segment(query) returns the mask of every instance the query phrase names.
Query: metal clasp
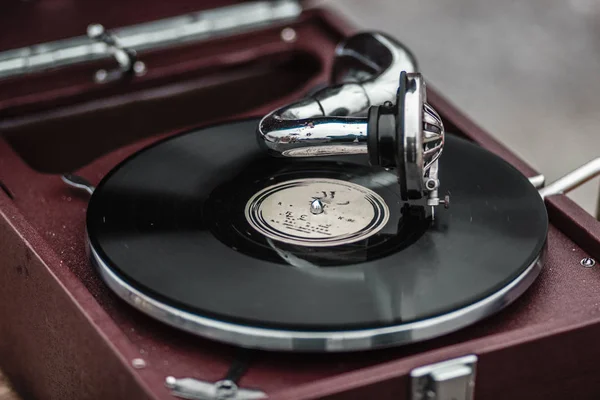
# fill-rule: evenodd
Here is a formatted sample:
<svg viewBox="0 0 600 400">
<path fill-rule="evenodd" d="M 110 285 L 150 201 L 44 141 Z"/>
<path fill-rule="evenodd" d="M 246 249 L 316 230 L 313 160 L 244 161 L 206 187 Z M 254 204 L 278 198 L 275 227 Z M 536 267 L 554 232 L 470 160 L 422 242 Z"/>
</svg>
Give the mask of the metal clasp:
<svg viewBox="0 0 600 400">
<path fill-rule="evenodd" d="M 253 400 L 266 399 L 267 395 L 263 392 L 259 390 L 245 389 L 238 387 L 236 383 L 231 380 L 226 379 L 213 383 L 190 378 L 186 378 L 178 379 L 170 376 L 166 378 L 165 383 L 166 387 L 170 389 L 173 395 L 181 398 L 199 400 Z"/>
<path fill-rule="evenodd" d="M 417 368 L 411 371 L 411 400 L 472 400 L 475 386 L 475 375 L 477 360 L 477 356 L 473 355 L 469 355 L 463 357 Z"/>
<path fill-rule="evenodd" d="M 105 30 L 104 26 L 100 24 L 93 24 L 88 26 L 87 31 L 87 36 L 91 39 L 105 44 L 107 53 L 112 54 L 120 68 L 109 71 L 102 69 L 98 70 L 94 75 L 94 81 L 98 83 L 104 83 L 120 79 L 126 76 L 140 76 L 146 74 L 146 65 L 141 61 L 137 60 L 136 53 L 134 50 L 126 48 L 120 45 L 116 36 Z"/>
</svg>

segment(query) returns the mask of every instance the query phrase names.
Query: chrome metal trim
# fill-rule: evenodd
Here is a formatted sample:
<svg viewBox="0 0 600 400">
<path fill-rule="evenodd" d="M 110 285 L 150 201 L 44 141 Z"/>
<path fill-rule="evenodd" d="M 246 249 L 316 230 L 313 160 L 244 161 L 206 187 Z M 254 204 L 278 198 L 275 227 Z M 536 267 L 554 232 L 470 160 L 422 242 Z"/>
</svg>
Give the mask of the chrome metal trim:
<svg viewBox="0 0 600 400">
<path fill-rule="evenodd" d="M 367 154 L 367 120 L 362 118 L 320 117 L 315 119 L 297 120 L 278 120 L 274 122 L 276 129 L 270 124 L 268 130 L 262 130 L 259 137 L 261 145 L 265 146 L 272 155 L 287 157 L 303 157 L 332 156 L 354 154 Z M 267 116 L 258 124 L 262 129 L 266 127 L 265 123 L 270 123 Z"/>
<path fill-rule="evenodd" d="M 261 328 L 241 325 L 211 319 L 172 307 L 148 296 L 127 283 L 113 272 L 104 262 L 87 237 L 88 249 L 92 259 L 105 283 L 122 299 L 135 308 L 156 319 L 172 326 L 208 339 L 248 348 L 282 351 L 309 352 L 347 352 L 403 345 L 432 338 L 455 331 L 472 324 L 501 310 L 518 298 L 530 286 L 541 271 L 546 252 L 546 244 L 531 265 L 514 280 L 492 295 L 468 306 L 441 316 L 402 325 L 380 328 L 338 332 L 291 331 Z"/>
<path fill-rule="evenodd" d="M 197 12 L 184 15 L 111 30 L 117 39 L 119 46 L 139 52 L 145 50 L 154 50 L 175 44 L 199 41 L 228 34 L 241 32 L 271 24 L 296 19 L 303 9 L 297 0 L 277 0 L 275 1 L 260 1 L 244 2 L 240 4 Z M 0 79 L 8 77 L 43 71 L 58 67 L 113 57 L 110 47 L 105 43 L 99 43 L 83 34 L 82 36 L 0 52 Z M 87 21 L 92 24 L 97 21 Z"/>
<path fill-rule="evenodd" d="M 403 120 L 404 124 L 403 129 L 404 134 L 403 153 L 403 167 L 407 192 L 423 193 L 424 189 L 424 154 L 423 143 L 424 109 L 426 102 L 426 90 L 424 80 L 420 74 L 407 74 L 407 89 L 404 101 Z"/>
</svg>

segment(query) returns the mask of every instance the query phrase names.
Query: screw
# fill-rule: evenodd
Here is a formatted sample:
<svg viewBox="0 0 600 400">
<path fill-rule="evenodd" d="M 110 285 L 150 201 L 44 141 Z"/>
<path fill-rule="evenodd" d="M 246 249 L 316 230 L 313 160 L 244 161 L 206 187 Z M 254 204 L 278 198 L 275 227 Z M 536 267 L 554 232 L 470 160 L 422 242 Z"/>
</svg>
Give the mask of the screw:
<svg viewBox="0 0 600 400">
<path fill-rule="evenodd" d="M 583 258 L 580 262 L 581 265 L 587 268 L 589 268 L 594 267 L 596 263 L 594 259 L 589 257 L 585 257 L 587 258 Z"/>
<path fill-rule="evenodd" d="M 287 27 L 288 28 L 284 28 L 281 32 L 281 39 L 285 42 L 290 43 L 295 42 L 297 38 L 297 34 L 295 30 L 291 28 Z"/>
<path fill-rule="evenodd" d="M 146 366 L 146 362 L 142 359 L 140 358 L 136 358 L 132 360 L 132 366 L 137 369 L 141 369 L 145 367 Z"/>
<path fill-rule="evenodd" d="M 448 209 L 450 206 L 450 197 L 449 195 L 445 195 L 443 200 L 439 200 L 440 204 L 443 204 L 445 209 Z"/>
<path fill-rule="evenodd" d="M 106 81 L 108 77 L 108 73 L 106 70 L 102 69 L 101 69 L 97 71 L 94 76 L 94 81 L 95 79 L 96 83 L 102 83 Z"/>
<path fill-rule="evenodd" d="M 438 181 L 437 181 L 434 179 L 430 178 L 426 180 L 425 184 L 427 189 L 430 190 L 434 190 L 436 189 L 438 185 Z"/>
<path fill-rule="evenodd" d="M 139 76 L 146 75 L 144 74 L 148 71 L 147 70 L 145 63 L 141 61 L 136 61 L 133 66 L 133 69 L 136 75 Z"/>
<path fill-rule="evenodd" d="M 105 33 L 105 31 L 104 27 L 100 24 L 92 24 L 87 27 L 87 36 L 93 39 L 99 38 L 101 36 Z"/>
<path fill-rule="evenodd" d="M 216 393 L 218 399 L 231 399 L 235 398 L 237 393 L 238 389 L 237 385 L 233 381 L 226 379 L 227 380 L 222 380 L 215 383 Z"/>
<path fill-rule="evenodd" d="M 165 380 L 165 384 L 167 388 L 173 389 L 175 388 L 177 384 L 177 380 L 176 378 L 172 376 L 168 376 Z"/>
</svg>

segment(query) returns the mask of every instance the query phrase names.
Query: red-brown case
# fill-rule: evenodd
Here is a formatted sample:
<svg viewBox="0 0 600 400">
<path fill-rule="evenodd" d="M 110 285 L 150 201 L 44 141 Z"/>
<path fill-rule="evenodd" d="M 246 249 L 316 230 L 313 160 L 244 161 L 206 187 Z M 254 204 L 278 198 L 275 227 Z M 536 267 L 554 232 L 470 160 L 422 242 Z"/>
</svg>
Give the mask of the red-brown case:
<svg viewBox="0 0 600 400">
<path fill-rule="evenodd" d="M 97 68 L 111 64 L 103 61 L 0 81 L 0 366 L 25 398 L 58 399 L 174 399 L 164 383 L 167 375 L 211 381 L 222 379 L 240 349 L 183 333 L 153 320 L 127 306 L 107 289 L 93 270 L 86 254 L 84 236 L 87 197 L 62 184 L 59 173 L 76 172 L 96 184 L 116 163 L 149 143 L 187 128 L 262 114 L 301 96 L 316 85 L 327 82 L 334 46 L 355 29 L 325 9 L 308 9 L 294 22 L 143 54 L 149 73 L 140 79 L 101 86 L 89 79 Z M 520 299 L 496 315 L 453 334 L 419 344 L 361 353 L 319 355 L 259 352 L 238 384 L 262 390 L 272 399 L 410 399 L 410 371 L 421 366 L 470 354 L 478 355 L 474 399 L 597 399 L 600 395 L 600 376 L 595 365 L 600 353 L 600 276 L 597 269 L 580 266 L 583 256 L 600 257 L 600 223 L 565 196 L 559 194 L 545 199 L 550 219 L 547 262 L 537 281 Z M 102 1 L 43 0 L 36 2 L 8 2 L 0 16 L 0 50 L 79 35 L 90 22 L 101 22 L 110 28 L 196 11 L 199 2 L 130 2 L 108 6 Z M 487 134 L 431 87 L 427 98 L 442 116 L 448 132 L 470 139 L 504 158 L 528 177 L 538 173 Z M 295 42 L 281 41 L 280 31 L 291 26 L 298 34 Z M 146 367 L 134 369 L 132 359 L 143 358 Z M 202 8 L 221 6 L 226 2 L 203 2 Z"/>
</svg>

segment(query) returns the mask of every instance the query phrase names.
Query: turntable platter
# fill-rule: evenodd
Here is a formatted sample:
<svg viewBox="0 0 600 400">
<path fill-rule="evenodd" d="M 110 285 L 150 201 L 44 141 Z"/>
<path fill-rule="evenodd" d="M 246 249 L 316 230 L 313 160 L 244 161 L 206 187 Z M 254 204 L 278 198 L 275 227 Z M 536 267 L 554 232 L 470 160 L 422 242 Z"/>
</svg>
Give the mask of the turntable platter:
<svg viewBox="0 0 600 400">
<path fill-rule="evenodd" d="M 278 350 L 345 351 L 411 343 L 459 329 L 500 310 L 524 291 L 539 273 L 548 227 L 545 205 L 536 190 L 521 173 L 496 156 L 470 142 L 448 135 L 440 165 L 441 192 L 452 191 L 452 207 L 437 212 L 433 224 L 404 212 L 395 172 L 369 166 L 366 154 L 332 158 L 280 159 L 270 157 L 259 147 L 254 134 L 258 120 L 247 120 L 196 130 L 164 140 L 130 157 L 111 171 L 96 188 L 88 206 L 87 229 L 92 256 L 102 278 L 120 297 L 145 313 L 170 324 L 205 337 L 247 347 Z"/>
</svg>

